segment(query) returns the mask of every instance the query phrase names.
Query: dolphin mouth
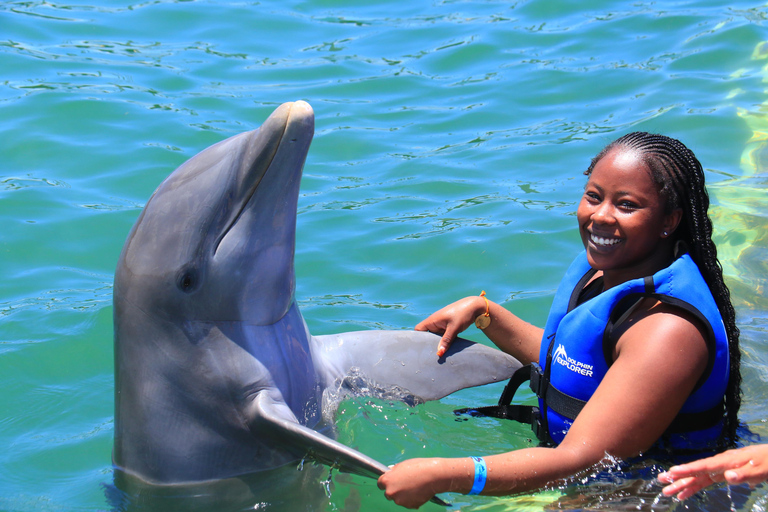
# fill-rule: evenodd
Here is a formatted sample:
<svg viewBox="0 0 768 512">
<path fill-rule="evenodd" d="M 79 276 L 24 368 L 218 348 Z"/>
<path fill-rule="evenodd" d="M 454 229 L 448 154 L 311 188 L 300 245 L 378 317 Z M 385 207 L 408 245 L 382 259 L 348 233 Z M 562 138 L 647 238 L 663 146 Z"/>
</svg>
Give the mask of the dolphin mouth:
<svg viewBox="0 0 768 512">
<path fill-rule="evenodd" d="M 232 178 L 234 182 L 230 192 L 235 201 L 235 207 L 233 213 L 213 246 L 213 254 L 216 255 L 222 243 L 230 232 L 241 220 L 245 212 L 254 206 L 255 197 L 265 181 L 271 182 L 265 185 L 270 189 L 264 195 L 286 195 L 283 184 L 291 180 L 292 176 L 275 176 L 279 171 L 288 169 L 290 173 L 300 176 L 314 132 L 314 113 L 312 107 L 303 101 L 282 104 L 258 129 L 242 135 L 251 139 L 244 145 L 241 164 Z"/>
</svg>

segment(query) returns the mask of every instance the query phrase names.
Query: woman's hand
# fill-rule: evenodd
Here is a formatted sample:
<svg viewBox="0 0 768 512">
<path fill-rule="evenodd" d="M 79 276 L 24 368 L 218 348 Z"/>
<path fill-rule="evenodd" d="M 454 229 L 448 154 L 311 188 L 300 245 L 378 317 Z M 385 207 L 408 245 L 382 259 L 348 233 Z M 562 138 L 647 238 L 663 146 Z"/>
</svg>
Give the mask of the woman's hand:
<svg viewBox="0 0 768 512">
<path fill-rule="evenodd" d="M 453 303 L 437 311 L 415 326 L 416 331 L 428 331 L 442 335 L 437 351 L 438 357 L 442 357 L 456 337 L 470 326 L 480 314 L 486 311 L 486 302 L 481 296 L 470 296 Z"/>
<path fill-rule="evenodd" d="M 410 459 L 395 465 L 390 470 L 379 477 L 378 482 L 378 487 L 385 491 L 386 498 L 401 506 L 412 509 L 418 508 L 437 494 L 443 492 L 468 492 L 471 486 L 474 465 L 469 459 L 422 458 L 420 459 Z M 460 488 L 456 489 L 450 488 L 454 484 L 458 484 Z"/>
<path fill-rule="evenodd" d="M 668 496 L 677 494 L 678 499 L 683 500 L 691 496 L 700 490 L 714 483 L 725 481 L 731 485 L 748 483 L 751 487 L 768 480 L 768 445 L 756 445 L 729 450 L 717 455 L 686 464 L 672 467 L 666 472 L 658 475 L 658 481 L 670 484 L 663 489 L 663 493 Z"/>
</svg>

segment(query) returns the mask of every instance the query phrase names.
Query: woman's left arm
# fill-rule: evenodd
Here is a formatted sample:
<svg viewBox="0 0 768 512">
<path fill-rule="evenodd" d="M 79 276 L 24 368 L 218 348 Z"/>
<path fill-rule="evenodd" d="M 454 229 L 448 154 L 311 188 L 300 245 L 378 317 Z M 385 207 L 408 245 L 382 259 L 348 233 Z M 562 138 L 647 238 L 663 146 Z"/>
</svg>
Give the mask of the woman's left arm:
<svg viewBox="0 0 768 512">
<path fill-rule="evenodd" d="M 585 442 L 599 438 L 606 453 L 623 458 L 632 457 L 650 448 L 662 435 L 677 415 L 704 372 L 709 356 L 703 328 L 698 320 L 679 309 L 658 303 L 628 322 L 628 326 L 619 338 L 614 349 L 614 361 L 595 393 L 584 408 L 569 432 Z"/>
<path fill-rule="evenodd" d="M 669 426 L 698 381 L 706 365 L 708 354 L 703 335 L 697 322 L 659 304 L 652 309 L 652 313 L 635 320 L 620 337 L 615 348 L 615 360 L 596 391 L 574 422 L 562 443 L 557 448 L 530 448 L 487 457 L 487 482 L 482 494 L 503 495 L 535 489 L 567 477 L 596 464 L 608 454 L 622 458 L 632 457 L 650 448 Z M 443 492 L 467 493 L 473 486 L 474 468 L 471 458 L 449 459 L 436 458 L 405 460 L 380 477 L 379 484 L 389 499 L 409 508 L 417 508 L 435 494 Z"/>
</svg>

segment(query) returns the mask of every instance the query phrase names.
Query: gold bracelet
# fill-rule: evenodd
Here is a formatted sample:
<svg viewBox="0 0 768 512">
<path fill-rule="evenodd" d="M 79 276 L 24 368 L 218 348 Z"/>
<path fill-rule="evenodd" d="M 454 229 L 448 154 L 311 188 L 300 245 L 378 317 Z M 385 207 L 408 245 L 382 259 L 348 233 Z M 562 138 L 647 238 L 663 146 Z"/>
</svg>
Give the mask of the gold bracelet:
<svg viewBox="0 0 768 512">
<path fill-rule="evenodd" d="M 480 315 L 475 319 L 475 323 L 476 327 L 482 330 L 488 327 L 491 322 L 489 308 L 489 300 L 485 297 L 486 293 L 484 289 L 479 296 L 484 298 L 486 302 L 486 312 Z"/>
</svg>

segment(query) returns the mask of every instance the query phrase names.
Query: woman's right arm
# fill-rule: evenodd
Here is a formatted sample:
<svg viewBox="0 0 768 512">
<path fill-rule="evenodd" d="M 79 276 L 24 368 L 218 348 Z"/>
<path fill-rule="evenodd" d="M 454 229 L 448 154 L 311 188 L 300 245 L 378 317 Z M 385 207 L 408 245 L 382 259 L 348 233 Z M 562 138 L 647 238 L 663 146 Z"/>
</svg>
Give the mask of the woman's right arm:
<svg viewBox="0 0 768 512">
<path fill-rule="evenodd" d="M 438 357 L 442 355 L 457 336 L 471 325 L 479 315 L 484 314 L 487 306 L 491 322 L 482 332 L 503 351 L 513 356 L 525 365 L 538 359 L 540 346 L 543 329 L 524 321 L 501 306 L 480 296 L 473 296 L 462 299 L 443 308 L 416 325 L 415 330 L 433 332 L 442 336 L 438 346 Z"/>
</svg>

